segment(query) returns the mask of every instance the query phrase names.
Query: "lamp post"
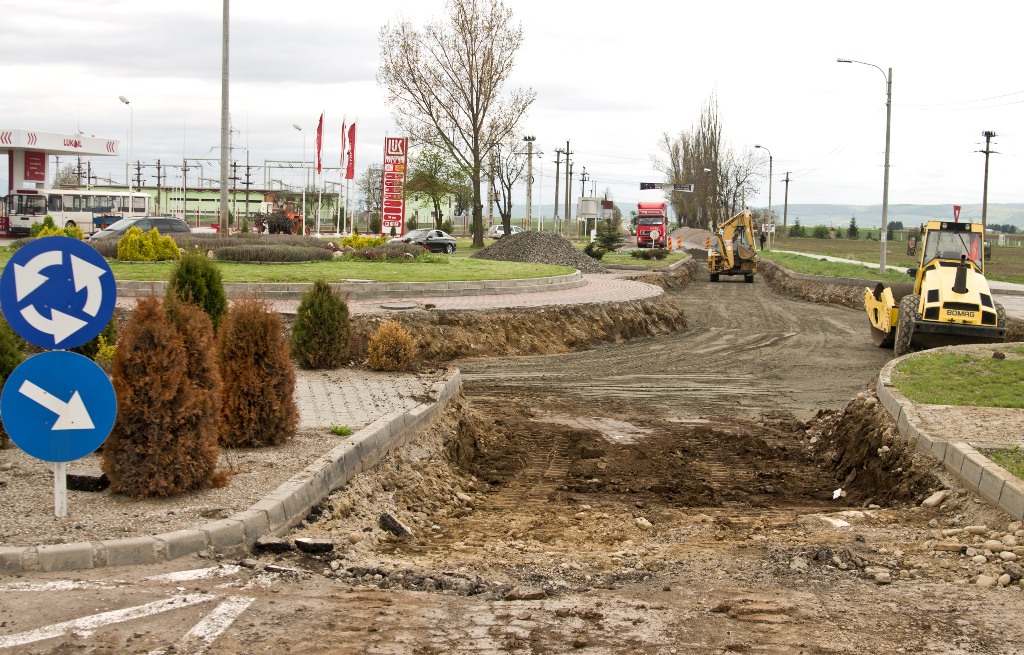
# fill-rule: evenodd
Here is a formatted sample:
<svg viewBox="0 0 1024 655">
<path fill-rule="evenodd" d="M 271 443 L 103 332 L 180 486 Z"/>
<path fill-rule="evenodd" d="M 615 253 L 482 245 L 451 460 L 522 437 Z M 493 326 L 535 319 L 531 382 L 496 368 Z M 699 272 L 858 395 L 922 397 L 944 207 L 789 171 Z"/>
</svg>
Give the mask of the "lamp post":
<svg viewBox="0 0 1024 655">
<path fill-rule="evenodd" d="M 755 148 L 764 149 L 769 153 L 769 197 L 768 220 L 764 227 L 768 228 L 768 245 L 770 250 L 772 246 L 771 241 L 771 234 L 770 225 L 773 224 L 772 203 L 772 187 L 773 179 L 772 175 L 773 159 L 771 151 L 766 147 L 759 144 L 755 144 Z"/>
<path fill-rule="evenodd" d="M 305 156 L 305 147 L 306 145 L 305 134 L 301 127 L 297 124 L 293 124 L 293 128 L 301 133 L 303 138 L 303 147 L 302 164 L 303 176 L 302 199 L 302 206 L 300 214 L 301 218 L 301 233 L 304 234 L 305 230 L 305 196 L 307 181 L 306 177 Z"/>
<path fill-rule="evenodd" d="M 888 73 L 877 65 L 849 59 L 837 58 L 838 63 L 856 63 L 874 67 L 882 73 L 886 80 L 887 107 L 885 153 L 883 197 L 881 232 L 880 237 L 881 247 L 879 273 L 884 274 L 886 270 L 887 220 L 889 181 L 891 117 L 892 75 L 892 67 L 888 68 Z"/>
<path fill-rule="evenodd" d="M 132 205 L 131 196 L 133 189 L 132 185 L 130 168 L 132 153 L 133 129 L 133 108 L 131 107 L 129 99 L 123 95 L 119 96 L 120 101 L 129 107 L 130 113 L 130 127 L 128 145 L 128 157 L 126 167 L 126 171 L 128 180 L 129 200 L 129 209 Z"/>
</svg>

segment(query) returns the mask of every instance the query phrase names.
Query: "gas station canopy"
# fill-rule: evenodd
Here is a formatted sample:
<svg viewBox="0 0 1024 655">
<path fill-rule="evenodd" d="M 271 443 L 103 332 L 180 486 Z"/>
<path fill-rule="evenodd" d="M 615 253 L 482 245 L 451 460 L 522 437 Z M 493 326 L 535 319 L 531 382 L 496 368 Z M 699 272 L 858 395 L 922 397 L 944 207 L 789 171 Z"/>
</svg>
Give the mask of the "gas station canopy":
<svg viewBox="0 0 1024 655">
<path fill-rule="evenodd" d="M 50 155 L 108 156 L 117 156 L 119 152 L 119 140 L 92 136 L 61 134 L 19 129 L 0 129 L 0 151 L 7 151 L 10 189 L 24 188 L 28 182 L 33 186 L 43 186 L 47 179 L 48 160 Z"/>
</svg>

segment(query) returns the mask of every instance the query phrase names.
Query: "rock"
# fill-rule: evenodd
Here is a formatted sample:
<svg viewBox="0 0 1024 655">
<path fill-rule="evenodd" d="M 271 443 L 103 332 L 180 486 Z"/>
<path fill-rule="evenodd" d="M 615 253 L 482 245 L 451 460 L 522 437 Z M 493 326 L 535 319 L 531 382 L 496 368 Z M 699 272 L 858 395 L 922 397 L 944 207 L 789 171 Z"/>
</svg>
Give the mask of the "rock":
<svg viewBox="0 0 1024 655">
<path fill-rule="evenodd" d="M 1000 541 L 991 539 L 984 541 L 983 548 L 990 551 L 994 553 L 1001 553 L 1004 549 L 1004 544 Z"/>
<path fill-rule="evenodd" d="M 981 587 L 995 587 L 997 583 L 997 578 L 991 576 L 985 575 L 979 575 L 976 580 L 976 584 Z"/>
<path fill-rule="evenodd" d="M 1013 534 L 1008 534 L 1001 537 L 1000 540 L 1004 546 L 1012 548 L 1017 546 L 1018 542 L 1017 538 Z"/>
<path fill-rule="evenodd" d="M 2 462 L 4 463 L 0 463 L 0 472 L 4 472 L 9 471 L 13 468 L 13 464 L 9 462 Z"/>
<path fill-rule="evenodd" d="M 1009 524 L 1007 530 L 1008 533 L 1015 533 L 1023 528 L 1024 528 L 1024 522 L 1018 521 L 1014 521 Z"/>
<path fill-rule="evenodd" d="M 1001 587 L 1007 587 L 1011 582 L 1011 576 L 1004 573 L 997 579 L 997 584 Z"/>
<path fill-rule="evenodd" d="M 379 524 L 382 529 L 398 537 L 405 538 L 410 538 L 414 536 L 412 530 L 399 521 L 396 517 L 388 512 L 384 512 L 379 518 Z"/>
<path fill-rule="evenodd" d="M 788 567 L 792 570 L 800 572 L 806 572 L 809 568 L 809 564 L 808 560 L 801 556 L 797 556 L 792 558 Z"/>
<path fill-rule="evenodd" d="M 975 555 L 972 559 L 973 563 L 981 565 L 987 563 L 987 559 L 984 555 Z"/>
<path fill-rule="evenodd" d="M 81 467 L 73 469 L 68 469 L 66 476 L 66 481 L 67 489 L 70 490 L 93 492 L 103 491 L 109 487 L 110 482 L 106 475 L 97 467 Z"/>
<path fill-rule="evenodd" d="M 1004 561 L 1014 561 L 1018 559 L 1017 555 L 1011 551 L 1003 551 L 999 553 L 999 557 Z"/>
<path fill-rule="evenodd" d="M 936 507 L 942 503 L 949 494 L 948 490 L 941 490 L 932 494 L 921 503 L 921 506 L 926 507 Z"/>
<path fill-rule="evenodd" d="M 546 593 L 541 589 L 530 587 L 524 587 L 516 586 L 502 598 L 507 601 L 524 600 L 540 600 L 546 598 Z"/>
<path fill-rule="evenodd" d="M 357 544 L 363 541 L 363 537 L 362 533 L 358 532 L 352 532 L 347 535 L 347 540 L 352 544 Z"/>
<path fill-rule="evenodd" d="M 1017 582 L 1024 578 L 1024 569 L 1019 565 L 1012 562 L 1008 562 L 1003 565 L 1004 573 L 1010 575 L 1012 581 Z"/>
<path fill-rule="evenodd" d="M 649 530 L 653 528 L 653 526 L 650 521 L 643 517 L 637 517 L 634 521 L 638 528 L 645 530 Z"/>
<path fill-rule="evenodd" d="M 873 576 L 875 583 L 879 585 L 886 585 L 891 583 L 892 579 L 891 574 L 887 571 L 877 573 Z"/>
<path fill-rule="evenodd" d="M 965 554 L 967 549 L 965 545 L 955 541 L 951 542 L 936 542 L 932 544 L 932 550 L 947 552 L 955 552 Z"/>
<path fill-rule="evenodd" d="M 999 351 L 994 351 L 992 357 L 994 359 L 1001 360 L 1005 360 L 1007 355 L 1003 352 Z"/>
<path fill-rule="evenodd" d="M 296 538 L 295 545 L 299 551 L 311 554 L 317 554 L 331 552 L 334 548 L 333 541 L 328 539 L 306 538 Z"/>
<path fill-rule="evenodd" d="M 262 536 L 256 540 L 253 547 L 256 552 L 266 552 L 277 553 L 286 552 L 292 550 L 292 544 L 286 540 L 273 536 Z"/>
<path fill-rule="evenodd" d="M 948 537 L 956 535 L 965 532 L 960 528 L 951 528 L 947 529 L 943 529 L 940 534 L 944 537 Z"/>
<path fill-rule="evenodd" d="M 968 526 L 964 528 L 965 532 L 974 535 L 982 535 L 988 533 L 988 529 L 987 526 L 981 525 L 976 525 L 972 526 Z"/>
</svg>

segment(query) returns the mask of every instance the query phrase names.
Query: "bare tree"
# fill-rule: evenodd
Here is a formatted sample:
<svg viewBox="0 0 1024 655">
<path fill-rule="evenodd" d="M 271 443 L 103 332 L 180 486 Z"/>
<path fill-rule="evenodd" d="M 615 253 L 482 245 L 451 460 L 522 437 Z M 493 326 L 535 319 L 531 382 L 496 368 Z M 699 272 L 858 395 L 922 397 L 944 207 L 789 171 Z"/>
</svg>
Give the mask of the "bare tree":
<svg viewBox="0 0 1024 655">
<path fill-rule="evenodd" d="M 357 182 L 357 186 L 363 195 L 362 198 L 365 212 L 379 212 L 382 206 L 382 168 L 379 166 L 371 165 L 362 173 Z"/>
<path fill-rule="evenodd" d="M 656 157 L 654 161 L 655 168 L 665 174 L 669 184 L 692 183 L 695 189 L 692 193 L 673 194 L 669 199 L 682 224 L 696 228 L 705 228 L 717 222 L 720 218 L 725 181 L 729 179 L 721 156 L 722 140 L 722 126 L 718 116 L 717 99 L 713 94 L 705 103 L 698 123 L 689 130 L 681 132 L 679 136 L 674 138 L 665 133 L 659 146 L 668 161 Z"/>
<path fill-rule="evenodd" d="M 78 169 L 74 164 L 67 164 L 61 167 L 54 180 L 54 186 L 58 188 L 63 187 L 76 187 L 81 186 Z"/>
<path fill-rule="evenodd" d="M 521 26 L 512 24 L 512 12 L 499 0 L 449 0 L 447 22 L 427 24 L 421 31 L 402 19 L 385 25 L 380 32 L 380 66 L 376 80 L 385 88 L 397 124 L 415 140 L 436 144 L 453 156 L 470 180 L 473 190 L 473 244 L 483 246 L 481 178 L 488 152 L 497 144 L 514 135 L 523 116 L 535 98 L 535 91 L 518 89 L 504 95 L 501 88 L 511 75 L 523 35 Z"/>
<path fill-rule="evenodd" d="M 493 150 L 493 161 L 494 182 L 496 186 L 496 199 L 505 234 L 511 234 L 512 192 L 514 187 L 524 175 L 527 161 L 526 152 L 521 149 L 521 142 L 513 140 L 507 140 Z"/>
</svg>

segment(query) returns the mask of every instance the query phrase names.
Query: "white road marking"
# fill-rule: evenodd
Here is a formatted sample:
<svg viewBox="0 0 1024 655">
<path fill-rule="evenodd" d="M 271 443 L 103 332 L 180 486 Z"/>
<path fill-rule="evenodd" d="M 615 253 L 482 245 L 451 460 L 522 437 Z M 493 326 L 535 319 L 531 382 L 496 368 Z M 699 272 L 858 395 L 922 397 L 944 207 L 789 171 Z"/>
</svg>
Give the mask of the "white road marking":
<svg viewBox="0 0 1024 655">
<path fill-rule="evenodd" d="M 243 568 L 237 565 L 224 565 L 224 566 L 201 568 L 203 569 L 180 571 L 148 577 L 144 579 L 148 581 L 165 582 L 174 582 L 187 581 L 220 577 L 226 577 L 237 573 Z"/>
<path fill-rule="evenodd" d="M 13 647 L 61 636 L 72 631 L 80 632 L 88 635 L 98 628 L 106 625 L 123 622 L 210 601 L 215 599 L 213 595 L 200 593 L 180 595 L 146 604 L 84 617 L 0 638 L 0 649 Z"/>
<path fill-rule="evenodd" d="M 222 633 L 254 602 L 255 598 L 232 596 L 223 602 L 202 620 L 198 623 L 175 644 L 171 652 L 193 655 L 201 655 L 206 652 L 216 639 Z M 156 649 L 147 655 L 164 655 L 169 651 L 162 649 Z"/>
</svg>

